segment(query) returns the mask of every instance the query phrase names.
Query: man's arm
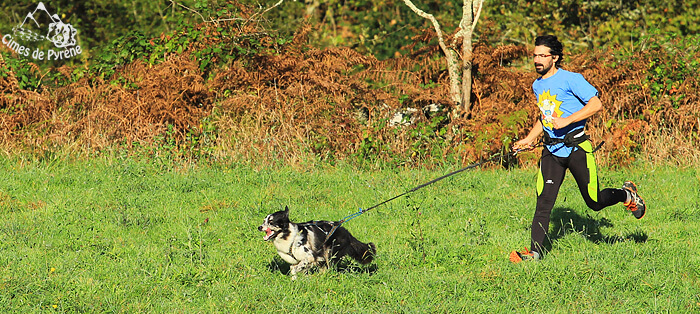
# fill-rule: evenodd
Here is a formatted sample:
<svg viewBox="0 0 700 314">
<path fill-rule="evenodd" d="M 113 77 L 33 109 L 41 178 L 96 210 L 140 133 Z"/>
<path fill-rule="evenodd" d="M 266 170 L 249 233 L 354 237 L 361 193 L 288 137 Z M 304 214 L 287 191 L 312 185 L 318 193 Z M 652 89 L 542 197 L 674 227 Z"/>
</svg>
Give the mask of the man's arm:
<svg viewBox="0 0 700 314">
<path fill-rule="evenodd" d="M 558 117 L 553 117 L 552 119 L 553 129 L 560 129 L 565 127 L 571 124 L 588 118 L 599 112 L 603 109 L 602 103 L 598 97 L 594 95 L 582 109 L 574 113 L 569 116 L 564 118 Z"/>
</svg>

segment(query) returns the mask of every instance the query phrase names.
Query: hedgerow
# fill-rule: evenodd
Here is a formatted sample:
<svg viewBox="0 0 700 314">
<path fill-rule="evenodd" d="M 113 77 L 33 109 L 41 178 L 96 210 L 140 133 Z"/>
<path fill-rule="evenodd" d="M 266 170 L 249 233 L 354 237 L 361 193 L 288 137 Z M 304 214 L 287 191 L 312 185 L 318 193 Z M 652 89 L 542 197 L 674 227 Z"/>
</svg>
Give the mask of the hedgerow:
<svg viewBox="0 0 700 314">
<path fill-rule="evenodd" d="M 57 149 L 98 154 L 115 151 L 191 160 L 228 159 L 269 163 L 299 163 L 311 160 L 331 162 L 342 160 L 364 166 L 434 166 L 446 162 L 468 163 L 509 149 L 510 144 L 528 131 L 538 113 L 530 86 L 536 75 L 529 64 L 530 46 L 522 44 L 491 44 L 480 40 L 474 48 L 474 95 L 469 116 L 456 111 L 447 94 L 445 64 L 429 27 L 410 40 L 428 44 L 404 46 L 405 53 L 382 61 L 363 51 L 347 47 L 316 48 L 309 37 L 315 27 L 306 24 L 290 37 L 266 30 L 264 23 L 253 23 L 259 12 L 241 5 L 220 14 L 218 20 L 186 25 L 152 38 L 136 31 L 116 39 L 98 53 L 88 66 L 65 66 L 42 72 L 38 66 L 2 49 L 0 85 L 0 144 L 8 150 L 42 154 Z M 600 157 L 603 164 L 624 166 L 640 157 L 686 162 L 696 158 L 700 122 L 698 106 L 699 36 L 680 36 L 659 31 L 640 39 L 632 48 L 620 46 L 567 55 L 564 68 L 581 73 L 599 89 L 606 111 L 592 119 L 589 131 L 596 142 L 606 141 Z M 532 164 L 537 154 L 519 154 L 518 159 L 504 161 L 503 165 Z M 482 33 L 499 32 L 494 23 L 484 23 Z"/>
</svg>

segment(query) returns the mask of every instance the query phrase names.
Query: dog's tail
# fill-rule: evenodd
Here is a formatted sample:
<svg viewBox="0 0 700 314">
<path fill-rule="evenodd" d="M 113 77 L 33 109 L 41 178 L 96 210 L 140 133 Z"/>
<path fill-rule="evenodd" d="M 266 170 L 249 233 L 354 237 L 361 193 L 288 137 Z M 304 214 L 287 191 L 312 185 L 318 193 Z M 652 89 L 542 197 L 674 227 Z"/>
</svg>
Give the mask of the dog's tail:
<svg viewBox="0 0 700 314">
<path fill-rule="evenodd" d="M 374 243 L 370 243 L 366 244 L 357 240 L 351 242 L 350 247 L 350 251 L 349 249 L 348 255 L 357 261 L 362 264 L 368 264 L 372 262 L 376 253 L 376 247 Z"/>
</svg>

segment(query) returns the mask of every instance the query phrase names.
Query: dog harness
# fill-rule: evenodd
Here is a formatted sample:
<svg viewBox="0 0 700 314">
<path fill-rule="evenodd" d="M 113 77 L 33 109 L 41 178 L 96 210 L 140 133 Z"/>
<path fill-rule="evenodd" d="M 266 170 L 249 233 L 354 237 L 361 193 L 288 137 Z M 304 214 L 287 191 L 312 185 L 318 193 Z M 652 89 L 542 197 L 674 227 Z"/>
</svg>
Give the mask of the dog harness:
<svg viewBox="0 0 700 314">
<path fill-rule="evenodd" d="M 288 250 L 288 252 L 284 253 L 293 259 L 298 263 L 301 261 L 297 259 L 296 258 L 293 254 L 292 249 L 294 245 L 294 241 L 292 241 Z"/>
</svg>

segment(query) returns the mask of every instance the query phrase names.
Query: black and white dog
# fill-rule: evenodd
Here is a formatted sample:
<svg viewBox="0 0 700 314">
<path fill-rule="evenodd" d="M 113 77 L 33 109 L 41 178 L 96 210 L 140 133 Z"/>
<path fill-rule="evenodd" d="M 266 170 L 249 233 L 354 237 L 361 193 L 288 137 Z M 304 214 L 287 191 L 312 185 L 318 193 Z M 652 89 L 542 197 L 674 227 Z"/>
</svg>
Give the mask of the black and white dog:
<svg viewBox="0 0 700 314">
<path fill-rule="evenodd" d="M 258 230 L 266 233 L 263 239 L 267 241 L 272 241 L 282 259 L 291 264 L 290 271 L 293 281 L 297 273 L 304 272 L 314 266 L 325 268 L 347 255 L 362 264 L 368 264 L 372 262 L 377 249 L 373 243 L 364 244 L 351 235 L 349 231 L 342 226 L 338 226 L 339 222 L 321 221 L 312 221 L 304 223 L 292 223 L 289 218 L 289 209 L 285 206 L 285 210 L 276 212 L 267 216 Z"/>
</svg>

